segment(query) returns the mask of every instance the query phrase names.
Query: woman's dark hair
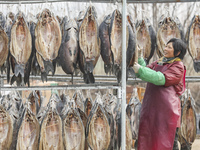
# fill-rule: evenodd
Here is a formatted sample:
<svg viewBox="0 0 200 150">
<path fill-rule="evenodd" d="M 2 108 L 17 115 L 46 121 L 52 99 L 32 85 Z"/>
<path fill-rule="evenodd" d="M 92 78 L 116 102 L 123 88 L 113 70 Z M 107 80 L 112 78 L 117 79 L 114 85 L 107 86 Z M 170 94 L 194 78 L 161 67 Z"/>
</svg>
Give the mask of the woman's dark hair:
<svg viewBox="0 0 200 150">
<path fill-rule="evenodd" d="M 167 43 L 167 44 L 171 42 L 172 42 L 172 45 L 174 49 L 174 56 L 176 57 L 178 57 L 182 60 L 184 57 L 186 53 L 187 47 L 187 46 L 181 39 L 175 38 L 170 39 Z M 177 56 L 176 55 L 180 52 L 181 53 Z"/>
</svg>

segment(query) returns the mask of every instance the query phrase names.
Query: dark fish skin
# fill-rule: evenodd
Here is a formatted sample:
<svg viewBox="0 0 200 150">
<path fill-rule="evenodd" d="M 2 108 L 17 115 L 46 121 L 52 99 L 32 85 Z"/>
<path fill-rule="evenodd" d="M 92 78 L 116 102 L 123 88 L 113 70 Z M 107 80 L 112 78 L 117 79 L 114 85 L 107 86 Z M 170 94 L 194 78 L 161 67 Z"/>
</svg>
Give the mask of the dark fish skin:
<svg viewBox="0 0 200 150">
<path fill-rule="evenodd" d="M 121 105 L 119 104 L 115 107 L 114 112 L 114 118 L 115 122 L 114 123 L 116 124 L 114 124 L 116 131 L 114 135 L 114 143 L 115 149 L 120 149 L 121 147 Z M 131 150 L 132 146 L 132 136 L 131 129 L 130 118 L 129 120 L 127 113 L 126 116 L 126 150 Z"/>
<path fill-rule="evenodd" d="M 81 71 L 84 75 L 84 82 L 87 83 L 94 83 L 95 81 L 93 74 L 93 71 L 96 64 L 100 55 L 100 51 L 99 44 L 100 46 L 99 32 L 96 13 L 96 10 L 94 6 L 89 6 L 86 13 L 85 14 L 84 19 L 83 19 L 79 29 L 79 42 L 80 48 L 78 60 L 79 60 L 79 66 Z"/>
<path fill-rule="evenodd" d="M 42 71 L 40 71 L 40 67 L 37 61 L 36 55 L 35 40 L 35 31 L 36 23 L 32 21 L 30 22 L 29 23 L 30 31 L 32 39 L 32 58 L 31 67 L 31 71 L 32 75 L 40 75 L 38 74 Z"/>
<path fill-rule="evenodd" d="M 136 47 L 136 34 L 134 33 L 132 28 L 130 24 L 128 23 L 127 23 L 129 34 L 128 45 L 126 53 L 126 62 L 127 72 L 126 77 L 127 75 L 126 79 L 127 77 L 128 79 L 128 72 L 130 72 L 130 73 L 134 78 L 135 74 L 131 74 L 131 72 L 133 71 L 128 71 L 132 69 L 132 60 L 133 60 L 135 55 L 134 55 Z"/>
<path fill-rule="evenodd" d="M 76 108 L 79 113 L 81 119 L 84 126 L 86 132 L 87 119 L 87 115 L 86 117 L 85 111 L 84 113 L 80 108 Z M 88 145 L 87 140 L 85 137 L 85 145 L 84 150 L 88 150 Z M 85 136 L 86 137 L 86 133 Z"/>
<path fill-rule="evenodd" d="M 156 33 L 148 18 L 146 18 L 141 20 L 140 20 L 136 23 L 137 35 L 136 34 L 137 38 L 137 44 L 141 49 L 142 47 L 144 51 L 143 52 L 143 57 L 146 62 L 146 64 L 148 64 L 154 53 L 156 48 Z"/>
<path fill-rule="evenodd" d="M 186 41 L 188 45 L 188 51 L 193 60 L 193 63 L 194 69 L 197 73 L 198 72 L 200 71 L 200 54 L 199 47 L 200 49 L 198 42 L 199 44 L 198 37 L 200 33 L 199 31 L 200 31 L 199 25 L 200 23 L 200 19 L 199 15 L 194 15 L 194 17 L 193 17 L 189 27 L 188 28 L 186 36 Z"/>
<path fill-rule="evenodd" d="M 65 94 L 60 95 L 60 98 L 57 99 L 56 108 L 59 114 L 61 115 L 61 113 L 67 101 L 67 98 Z"/>
<path fill-rule="evenodd" d="M 84 112 L 85 112 L 87 117 L 88 117 L 92 108 L 93 104 L 92 105 L 92 100 L 90 98 L 86 98 L 86 100 L 84 104 L 85 108 Z"/>
<path fill-rule="evenodd" d="M 111 50 L 110 40 L 109 36 L 110 30 L 109 32 L 111 19 L 111 14 L 109 15 L 104 17 L 104 19 L 102 23 L 100 24 L 99 29 L 99 35 L 101 42 L 101 56 L 104 62 L 104 70 L 106 74 L 111 73 L 112 73 L 112 69 L 113 61 L 114 61 L 113 54 Z"/>
<path fill-rule="evenodd" d="M 169 17 L 161 17 L 159 22 L 157 34 L 157 53 L 159 57 L 161 57 L 163 56 L 163 52 L 166 44 L 171 38 L 180 38 L 184 41 L 185 41 L 184 37 L 184 33 L 182 25 L 179 20 L 178 17 L 173 17 L 167 16 Z"/>
<path fill-rule="evenodd" d="M 30 102 L 29 106 L 30 104 L 30 109 L 35 116 L 36 116 L 39 111 L 40 107 L 38 102 L 39 98 L 36 92 L 34 91 L 33 91 L 29 94 L 28 99 L 29 103 Z"/>
<path fill-rule="evenodd" d="M 112 68 L 113 72 L 117 78 L 117 79 L 120 84 L 121 78 L 121 73 L 122 53 L 122 15 L 119 10 L 117 10 L 117 9 L 113 11 L 111 19 L 110 30 L 109 30 L 111 49 L 113 56 L 113 64 Z M 129 34 L 128 25 L 126 28 L 126 50 L 127 50 L 129 39 Z M 129 59 L 128 61 L 130 61 Z"/>
<path fill-rule="evenodd" d="M 9 12 L 6 16 L 5 31 L 8 36 L 9 42 L 8 47 L 10 48 L 11 33 L 12 23 L 13 25 L 14 17 L 15 15 L 11 12 Z M 11 82 L 10 81 L 10 57 L 11 53 L 10 55 L 10 49 L 9 51 L 6 63 L 7 73 L 7 83 Z"/>
<path fill-rule="evenodd" d="M 65 27 L 66 22 L 67 24 L 68 18 L 67 16 L 63 16 L 65 17 L 63 18 L 61 23 L 60 24 L 60 25 L 62 36 L 64 35 Z"/>
<path fill-rule="evenodd" d="M 63 70 L 66 74 L 71 74 L 72 76 L 72 82 L 73 80 L 73 74 L 75 70 L 77 62 L 77 58 L 79 49 L 78 36 L 78 27 L 76 21 L 72 19 L 71 19 L 65 23 L 64 24 L 64 34 L 62 37 L 62 42 L 58 53 L 58 57 L 57 59 Z"/>
<path fill-rule="evenodd" d="M 141 104 L 138 98 L 136 97 L 131 97 L 131 98 L 128 105 L 127 104 L 126 113 L 127 115 L 130 120 L 131 129 L 132 135 L 132 137 L 135 141 L 138 137 L 139 126 L 140 112 L 141 108 Z"/>
</svg>

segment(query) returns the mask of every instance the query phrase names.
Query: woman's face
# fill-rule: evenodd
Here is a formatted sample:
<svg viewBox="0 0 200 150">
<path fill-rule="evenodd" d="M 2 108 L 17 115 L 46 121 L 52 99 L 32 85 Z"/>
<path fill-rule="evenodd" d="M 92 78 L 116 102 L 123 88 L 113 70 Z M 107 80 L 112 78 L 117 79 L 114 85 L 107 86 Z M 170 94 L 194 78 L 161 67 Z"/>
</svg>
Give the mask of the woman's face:
<svg viewBox="0 0 200 150">
<path fill-rule="evenodd" d="M 171 42 L 167 44 L 164 50 L 164 57 L 169 58 L 175 57 L 174 56 L 174 49 L 172 43 L 173 42 Z"/>
</svg>

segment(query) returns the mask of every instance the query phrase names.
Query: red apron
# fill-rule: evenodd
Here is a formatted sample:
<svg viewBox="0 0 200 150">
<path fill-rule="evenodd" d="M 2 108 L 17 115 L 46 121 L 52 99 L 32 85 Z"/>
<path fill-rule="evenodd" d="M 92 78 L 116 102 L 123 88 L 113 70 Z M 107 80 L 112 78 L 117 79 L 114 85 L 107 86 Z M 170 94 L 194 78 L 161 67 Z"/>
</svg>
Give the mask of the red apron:
<svg viewBox="0 0 200 150">
<path fill-rule="evenodd" d="M 176 91 L 173 85 L 169 86 L 159 86 L 149 83 L 147 83 L 146 91 L 144 97 L 141 110 L 140 121 L 139 129 L 138 144 L 138 150 L 172 150 L 177 126 L 177 123 L 180 116 L 180 101 Z M 153 70 L 163 72 L 171 65 L 166 65 L 162 66 L 160 65 L 154 64 L 154 68 L 152 68 Z"/>
</svg>

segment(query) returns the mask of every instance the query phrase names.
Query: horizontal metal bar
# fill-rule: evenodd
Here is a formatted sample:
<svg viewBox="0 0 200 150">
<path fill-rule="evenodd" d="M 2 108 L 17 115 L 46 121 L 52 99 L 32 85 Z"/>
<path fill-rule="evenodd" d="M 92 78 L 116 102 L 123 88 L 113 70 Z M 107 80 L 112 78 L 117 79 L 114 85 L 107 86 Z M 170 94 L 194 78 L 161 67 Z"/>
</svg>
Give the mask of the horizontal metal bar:
<svg viewBox="0 0 200 150">
<path fill-rule="evenodd" d="M 117 80 L 115 76 L 108 76 L 104 75 L 100 75 L 98 76 L 94 76 L 96 83 L 101 82 L 101 83 L 110 82 L 110 84 L 112 83 L 117 84 Z M 48 81 L 63 82 L 71 82 L 71 78 L 72 79 L 70 75 L 56 75 L 52 76 L 48 76 Z M 200 82 L 200 76 L 186 76 L 186 77 L 185 81 L 188 82 Z M 140 80 L 142 79 L 136 78 L 137 79 L 130 77 L 128 79 L 128 83 L 126 84 L 137 83 L 145 83 L 145 81 Z M 73 84 L 79 83 L 82 84 L 84 83 L 83 78 L 84 77 L 78 76 L 74 76 L 73 79 Z M 32 76 L 31 74 L 30 78 L 30 82 L 32 80 L 41 80 L 41 77 L 39 76 Z M 0 77 L 2 77 L 5 81 L 6 79 L 6 75 L 1 75 Z"/>
<path fill-rule="evenodd" d="M 74 89 L 78 89 L 76 90 L 81 89 L 119 89 L 121 88 L 119 84 L 103 83 L 97 83 L 93 84 L 89 84 L 85 85 L 87 84 L 81 85 L 65 85 L 49 86 L 39 86 L 23 87 L 15 87 L 17 86 L 5 87 L 5 86 L 0 88 L 0 91 L 11 91 L 15 90 L 19 91 L 30 90 L 60 90 L 67 89 L 69 90 Z"/>
<path fill-rule="evenodd" d="M 23 1 L 15 0 L 9 0 L 3 1 L 5 0 L 0 0 L 0 3 L 3 4 L 27 4 L 40 3 L 44 3 L 61 2 L 89 2 L 89 0 L 21 0 Z M 168 3 L 185 2 L 199 2 L 200 0 L 127 0 L 127 3 Z M 120 3 L 123 1 L 121 0 L 92 0 L 93 3 L 116 3 L 116 2 Z"/>
</svg>

